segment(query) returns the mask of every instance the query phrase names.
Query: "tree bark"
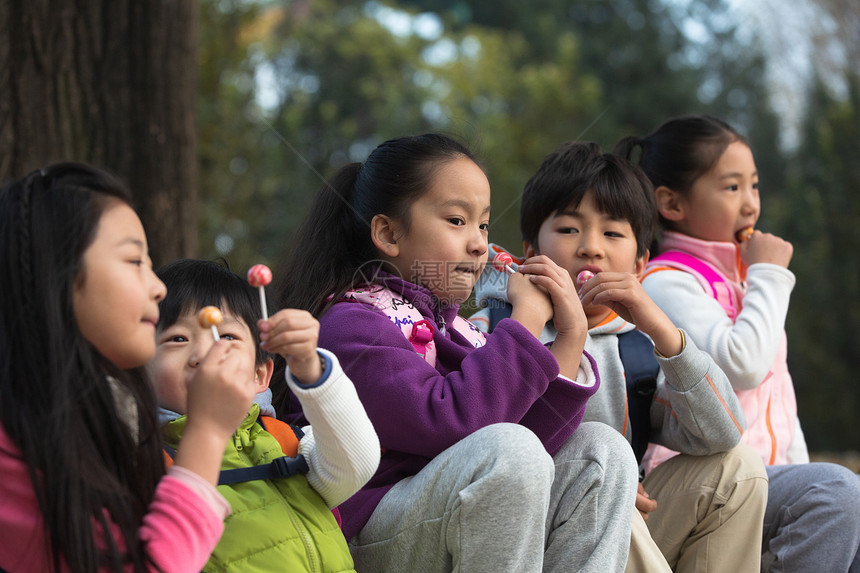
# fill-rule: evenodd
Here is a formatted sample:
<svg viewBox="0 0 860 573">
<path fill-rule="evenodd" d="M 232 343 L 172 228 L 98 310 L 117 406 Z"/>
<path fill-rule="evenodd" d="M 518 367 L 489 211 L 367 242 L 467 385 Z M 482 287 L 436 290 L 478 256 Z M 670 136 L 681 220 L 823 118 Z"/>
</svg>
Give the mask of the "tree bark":
<svg viewBox="0 0 860 573">
<path fill-rule="evenodd" d="M 129 184 L 148 234 L 153 260 L 158 264 L 197 253 L 196 58 L 197 34 L 197 0 L 0 0 L 0 181 L 15 178 L 48 163 L 67 160 L 83 161 L 110 169 Z"/>
</svg>

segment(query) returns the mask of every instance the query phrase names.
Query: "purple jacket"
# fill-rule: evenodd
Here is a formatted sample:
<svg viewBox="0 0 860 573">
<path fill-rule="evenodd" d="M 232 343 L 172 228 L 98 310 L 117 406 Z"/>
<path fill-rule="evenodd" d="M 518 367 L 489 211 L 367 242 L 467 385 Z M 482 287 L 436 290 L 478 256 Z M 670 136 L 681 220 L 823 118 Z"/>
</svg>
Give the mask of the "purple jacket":
<svg viewBox="0 0 860 573">
<path fill-rule="evenodd" d="M 580 385 L 559 376 L 559 367 L 553 355 L 518 322 L 508 319 L 501 321 L 483 348 L 476 349 L 458 332 L 444 329 L 444 324 L 452 324 L 459 307 L 441 307 L 427 289 L 392 276 L 384 277 L 386 286 L 413 303 L 422 314 L 437 326 L 434 336 L 437 352 L 435 369 L 420 356 L 395 324 L 381 311 L 365 303 L 345 301 L 335 304 L 321 319 L 319 346 L 335 353 L 354 385 L 380 440 L 384 452 L 378 470 L 365 487 L 340 506 L 345 537 L 349 540 L 360 531 L 385 493 L 401 479 L 416 474 L 435 456 L 478 429 L 494 423 L 519 423 L 531 429 L 541 440 L 550 454 L 554 454 L 573 433 L 581 421 L 587 400 L 599 387 L 594 361 L 587 354 L 580 371 Z"/>
</svg>

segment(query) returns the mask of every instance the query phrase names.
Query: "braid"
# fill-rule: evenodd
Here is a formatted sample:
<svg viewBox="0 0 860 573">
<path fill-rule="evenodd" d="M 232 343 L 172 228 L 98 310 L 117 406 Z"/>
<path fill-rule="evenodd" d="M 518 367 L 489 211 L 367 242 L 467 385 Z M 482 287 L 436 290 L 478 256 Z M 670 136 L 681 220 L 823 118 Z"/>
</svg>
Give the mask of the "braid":
<svg viewBox="0 0 860 573">
<path fill-rule="evenodd" d="M 28 315 L 32 315 L 33 305 L 32 295 L 35 288 L 35 282 L 31 262 L 32 258 L 31 235 L 31 192 L 32 186 L 27 179 L 35 178 L 44 175 L 42 169 L 31 173 L 24 181 L 20 197 L 19 230 L 19 242 L 18 261 L 21 274 L 20 278 L 22 286 L 22 305 L 24 310 Z"/>
</svg>

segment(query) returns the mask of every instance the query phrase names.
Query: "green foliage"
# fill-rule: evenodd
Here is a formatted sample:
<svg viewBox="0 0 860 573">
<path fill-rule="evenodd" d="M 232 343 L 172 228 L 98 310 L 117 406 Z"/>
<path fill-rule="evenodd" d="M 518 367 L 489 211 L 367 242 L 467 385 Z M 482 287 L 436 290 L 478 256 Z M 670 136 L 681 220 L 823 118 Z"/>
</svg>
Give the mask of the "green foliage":
<svg viewBox="0 0 860 573">
<path fill-rule="evenodd" d="M 787 325 L 790 347 L 790 365 L 797 392 L 800 412 L 811 448 L 819 450 L 854 447 L 860 442 L 860 428 L 855 422 L 860 401 L 860 390 L 852 373 L 860 352 L 860 339 L 856 332 L 860 319 L 860 237 L 856 230 L 860 225 L 860 75 L 848 74 L 849 93 L 846 99 L 835 99 L 820 80 L 813 84 L 802 144 L 794 158 L 788 191 L 779 213 L 779 223 L 796 248 L 791 267 L 800 279 L 793 294 Z"/>
<path fill-rule="evenodd" d="M 711 113 L 727 119 L 749 137 L 761 175 L 763 211 L 760 227 L 780 233 L 796 245 L 792 268 L 799 278 L 788 321 L 791 363 L 808 440 L 814 446 L 835 448 L 858 443 L 854 415 L 860 390 L 849 387 L 849 365 L 860 352 L 849 325 L 859 325 L 857 244 L 858 202 L 858 92 L 856 76 L 849 101 L 837 101 L 820 89 L 812 107 L 801 151 L 788 162 L 778 147 L 779 124 L 767 98 L 762 50 L 755 37 L 743 36 L 725 0 L 555 0 L 472 2 L 461 0 L 342 1 L 200 0 L 201 26 L 200 58 L 201 254 L 207 258 L 223 254 L 239 273 L 257 261 L 275 266 L 291 244 L 293 232 L 325 179 L 346 162 L 360 161 L 380 142 L 399 135 L 439 130 L 458 136 L 478 152 L 494 190 L 490 239 L 519 252 L 519 193 L 544 156 L 566 139 L 595 140 L 608 150 L 624 135 L 648 133 L 666 118 L 685 113 Z"/>
</svg>

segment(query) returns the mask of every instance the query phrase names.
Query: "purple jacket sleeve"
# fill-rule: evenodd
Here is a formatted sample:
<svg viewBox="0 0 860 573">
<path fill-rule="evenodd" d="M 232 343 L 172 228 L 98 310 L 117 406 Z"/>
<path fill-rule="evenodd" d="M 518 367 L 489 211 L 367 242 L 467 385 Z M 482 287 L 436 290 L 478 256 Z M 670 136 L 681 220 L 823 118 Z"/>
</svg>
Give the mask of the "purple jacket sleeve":
<svg viewBox="0 0 860 573">
<path fill-rule="evenodd" d="M 321 318 L 320 346 L 334 352 L 354 384 L 385 449 L 431 458 L 478 429 L 490 424 L 504 422 L 521 423 L 534 431 L 550 453 L 555 453 L 580 423 L 586 402 L 598 386 L 584 387 L 559 376 L 558 365 L 551 353 L 521 325 L 511 320 L 502 321 L 483 348 L 474 349 L 458 334 L 434 334 L 437 356 L 435 368 L 419 356 L 400 331 L 382 312 L 361 303 L 339 303 Z"/>
</svg>

